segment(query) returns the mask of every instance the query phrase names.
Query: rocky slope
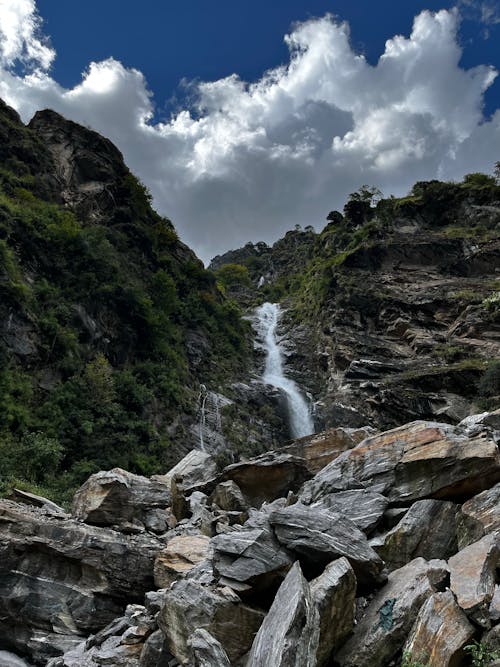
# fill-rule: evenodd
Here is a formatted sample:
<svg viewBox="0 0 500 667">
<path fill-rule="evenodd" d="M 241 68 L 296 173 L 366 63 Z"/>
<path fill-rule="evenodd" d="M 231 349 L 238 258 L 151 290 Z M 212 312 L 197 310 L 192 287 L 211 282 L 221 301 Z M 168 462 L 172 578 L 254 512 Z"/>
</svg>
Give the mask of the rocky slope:
<svg viewBox="0 0 500 667">
<path fill-rule="evenodd" d="M 382 200 L 375 206 L 354 199 L 346 205 L 345 215 L 333 211 L 324 230 L 316 235 L 312 229 L 291 231 L 271 248 L 263 244 L 251 244 L 213 260 L 212 267 L 227 290 L 247 308 L 265 300 L 282 301 L 289 309 L 282 333 L 288 346 L 288 362 L 298 382 L 312 394 L 317 402 L 318 421 L 325 426 L 342 425 L 388 428 L 412 419 L 437 419 L 454 423 L 477 410 L 499 405 L 500 385 L 500 187 L 493 178 L 479 173 L 466 176 L 463 183 L 418 182 L 408 198 Z"/>
<path fill-rule="evenodd" d="M 77 492 L 70 515 L 40 497 L 21 494 L 23 502 L 0 500 L 0 657 L 5 665 L 47 665 L 54 667 L 128 666 L 253 667 L 386 667 L 404 664 L 452 667 L 471 665 L 468 651 L 479 641 L 480 649 L 500 656 L 500 415 L 500 411 L 472 416 L 457 425 L 416 421 L 380 434 L 369 430 L 334 429 L 297 441 L 288 447 L 221 469 L 210 455 L 195 449 L 167 474 L 146 479 L 117 469 L 93 475 Z"/>
</svg>

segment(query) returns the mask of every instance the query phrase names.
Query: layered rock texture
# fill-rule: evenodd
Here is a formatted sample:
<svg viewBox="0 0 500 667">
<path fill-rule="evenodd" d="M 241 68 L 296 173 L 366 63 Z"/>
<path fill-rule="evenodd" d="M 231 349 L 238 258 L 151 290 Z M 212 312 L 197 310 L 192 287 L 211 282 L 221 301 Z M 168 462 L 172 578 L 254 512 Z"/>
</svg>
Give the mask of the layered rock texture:
<svg viewBox="0 0 500 667">
<path fill-rule="evenodd" d="M 0 655 L 7 665 L 33 664 L 54 667 L 92 667 L 96 665 L 222 667 L 386 667 L 407 664 L 456 667 L 468 665 L 467 652 L 474 641 L 495 656 L 500 630 L 500 531 L 495 516 L 500 470 L 498 411 L 468 418 L 457 425 L 417 421 L 387 432 L 372 434 L 339 453 L 315 473 L 308 468 L 304 439 L 290 446 L 224 469 L 205 452 L 193 451 L 167 474 L 146 479 L 117 469 L 93 475 L 76 493 L 71 514 L 24 494 L 19 497 L 26 502 L 0 501 Z M 159 511 L 170 520 L 159 521 Z"/>
</svg>

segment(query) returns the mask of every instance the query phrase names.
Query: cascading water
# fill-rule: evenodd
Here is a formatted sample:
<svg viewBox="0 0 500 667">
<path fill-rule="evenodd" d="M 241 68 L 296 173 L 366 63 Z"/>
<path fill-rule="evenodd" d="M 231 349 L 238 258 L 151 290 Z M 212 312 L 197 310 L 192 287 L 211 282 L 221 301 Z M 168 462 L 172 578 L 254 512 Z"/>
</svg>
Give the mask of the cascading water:
<svg viewBox="0 0 500 667">
<path fill-rule="evenodd" d="M 265 303 L 256 310 L 257 319 L 256 327 L 266 353 L 266 360 L 263 381 L 281 390 L 286 397 L 290 423 L 290 429 L 292 437 L 297 438 L 314 433 L 314 424 L 312 419 L 310 407 L 294 381 L 286 377 L 284 373 L 282 350 L 277 337 L 277 328 L 281 312 L 279 304 Z"/>
</svg>

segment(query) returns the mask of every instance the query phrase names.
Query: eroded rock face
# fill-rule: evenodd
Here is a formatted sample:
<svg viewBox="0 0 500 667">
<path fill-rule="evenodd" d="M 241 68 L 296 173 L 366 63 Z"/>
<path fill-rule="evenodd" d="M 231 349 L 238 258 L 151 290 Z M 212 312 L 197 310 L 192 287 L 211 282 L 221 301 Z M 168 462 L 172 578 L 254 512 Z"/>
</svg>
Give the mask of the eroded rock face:
<svg viewBox="0 0 500 667">
<path fill-rule="evenodd" d="M 462 649 L 475 634 L 475 629 L 457 604 L 451 590 L 440 593 L 435 593 L 429 597 L 422 607 L 405 646 L 405 651 L 409 653 L 414 661 L 419 661 L 431 667 L 454 667 L 464 655 Z"/>
<path fill-rule="evenodd" d="M 388 501 L 384 496 L 366 489 L 357 489 L 348 491 L 342 491 L 324 496 L 315 506 L 323 508 L 335 513 L 339 514 L 353 522 L 359 529 L 368 534 L 372 532 L 380 522 L 388 505 Z"/>
<path fill-rule="evenodd" d="M 494 531 L 500 530 L 500 483 L 484 491 L 463 504 L 457 517 L 457 528 L 460 549 L 480 539 L 485 535 Z"/>
<path fill-rule="evenodd" d="M 76 493 L 73 500 L 72 513 L 74 517 L 89 524 L 103 526 L 115 526 L 131 530 L 134 524 L 139 528 L 149 528 L 152 532 L 164 533 L 173 525 L 169 525 L 169 513 L 165 510 L 171 503 L 170 489 L 165 483 L 130 473 L 119 468 L 108 471 L 103 471 L 92 475 Z"/>
<path fill-rule="evenodd" d="M 172 538 L 167 544 L 165 548 L 156 555 L 154 566 L 154 575 L 155 585 L 159 588 L 168 588 L 173 582 L 187 574 L 194 566 L 207 558 L 209 553 L 209 547 L 210 539 L 203 535 L 181 535 Z"/>
<path fill-rule="evenodd" d="M 166 592 L 159 618 L 159 624 L 166 637 L 169 649 L 181 664 L 189 665 L 191 650 L 189 644 L 189 639 L 197 629 L 204 629 L 220 643 L 232 663 L 248 652 L 264 617 L 264 613 L 243 603 L 229 587 L 208 586 L 189 579 L 184 579 L 177 582 Z"/>
<path fill-rule="evenodd" d="M 443 585 L 447 576 L 447 567 L 445 561 L 433 560 L 428 562 L 420 557 L 390 574 L 387 584 L 373 597 L 364 614 L 354 629 L 353 633 L 346 643 L 335 655 L 335 660 L 343 667 L 384 667 L 402 649 L 420 609 L 424 602 Z"/>
<path fill-rule="evenodd" d="M 48 658 L 65 652 L 91 632 L 97 631 L 119 615 L 126 601 L 137 600 L 153 587 L 153 565 L 155 553 L 163 546 L 158 539 L 145 535 L 129 536 L 103 528 L 90 526 L 76 521 L 47 514 L 42 510 L 0 499 L 0 631 L 14 650 L 33 657 L 43 664 Z M 46 641 L 39 641 L 41 636 L 46 637 Z"/>
<path fill-rule="evenodd" d="M 495 533 L 484 537 L 480 540 L 464 548 L 449 560 L 450 576 L 450 587 L 456 597 L 458 603 L 468 616 L 478 624 L 486 628 L 490 628 L 489 607 L 495 592 L 496 571 L 500 564 L 500 533 Z"/>
<path fill-rule="evenodd" d="M 226 667 L 232 667 L 226 653 L 218 641 L 204 629 L 197 629 L 190 637 L 188 643 L 192 653 L 191 664 L 195 667 Z"/>
<path fill-rule="evenodd" d="M 455 521 L 457 506 L 450 501 L 422 500 L 413 504 L 399 523 L 384 536 L 382 545 L 373 547 L 385 562 L 391 571 L 400 568 L 415 558 L 422 557 L 428 560 L 434 558 L 447 559 L 457 551 L 457 545 Z"/>
<path fill-rule="evenodd" d="M 410 502 L 429 497 L 447 499 L 480 492 L 500 479 L 500 456 L 497 445 L 488 434 L 482 434 L 468 439 L 459 428 L 433 422 L 418 421 L 366 439 L 353 449 L 341 455 L 304 485 L 300 498 L 306 505 L 319 500 L 327 494 L 350 489 L 367 488 L 384 495 L 393 503 Z"/>
</svg>

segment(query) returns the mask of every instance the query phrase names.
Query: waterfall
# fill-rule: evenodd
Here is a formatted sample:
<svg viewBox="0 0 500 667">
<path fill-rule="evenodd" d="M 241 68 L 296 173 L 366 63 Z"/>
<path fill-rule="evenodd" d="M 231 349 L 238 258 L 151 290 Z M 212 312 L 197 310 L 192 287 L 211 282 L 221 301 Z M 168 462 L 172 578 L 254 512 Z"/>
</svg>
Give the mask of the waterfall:
<svg viewBox="0 0 500 667">
<path fill-rule="evenodd" d="M 311 415 L 310 407 L 294 381 L 284 375 L 283 355 L 277 335 L 277 328 L 280 316 L 280 304 L 265 303 L 256 310 L 257 322 L 257 331 L 262 341 L 263 346 L 266 352 L 266 359 L 263 377 L 264 382 L 281 390 L 285 394 L 289 415 L 291 437 L 296 438 L 314 433 L 314 425 Z"/>
</svg>

